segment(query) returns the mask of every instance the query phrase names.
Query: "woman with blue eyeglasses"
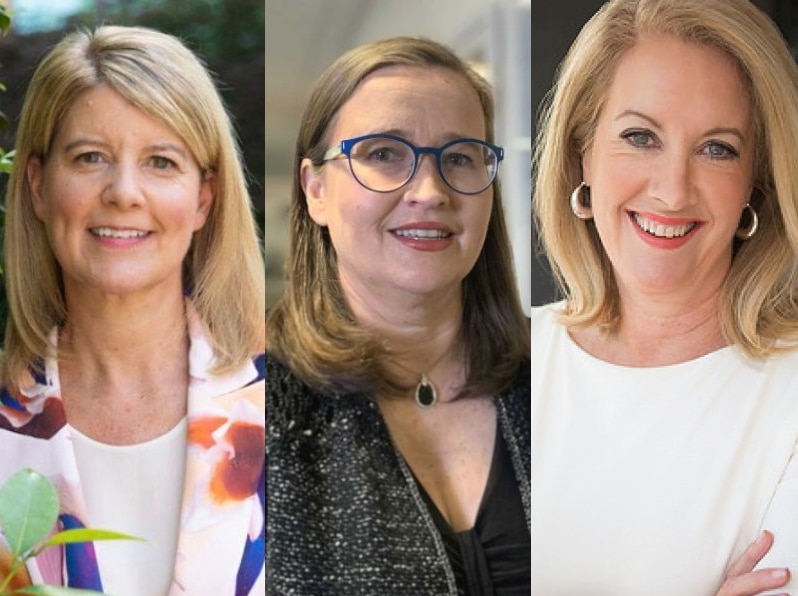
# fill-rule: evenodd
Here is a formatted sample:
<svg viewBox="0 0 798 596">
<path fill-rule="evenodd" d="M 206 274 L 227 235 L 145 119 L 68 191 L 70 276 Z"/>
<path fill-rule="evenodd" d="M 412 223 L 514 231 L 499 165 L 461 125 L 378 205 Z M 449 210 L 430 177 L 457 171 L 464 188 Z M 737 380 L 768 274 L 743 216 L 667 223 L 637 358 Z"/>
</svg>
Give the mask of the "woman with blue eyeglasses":
<svg viewBox="0 0 798 596">
<path fill-rule="evenodd" d="M 488 594 L 529 594 L 529 326 L 519 303 L 497 176 L 504 152 L 493 139 L 493 102 L 490 85 L 447 48 L 423 38 L 394 38 L 359 47 L 338 59 L 320 78 L 307 106 L 296 146 L 287 284 L 284 296 L 267 315 L 267 591 L 274 594 Z"/>
</svg>

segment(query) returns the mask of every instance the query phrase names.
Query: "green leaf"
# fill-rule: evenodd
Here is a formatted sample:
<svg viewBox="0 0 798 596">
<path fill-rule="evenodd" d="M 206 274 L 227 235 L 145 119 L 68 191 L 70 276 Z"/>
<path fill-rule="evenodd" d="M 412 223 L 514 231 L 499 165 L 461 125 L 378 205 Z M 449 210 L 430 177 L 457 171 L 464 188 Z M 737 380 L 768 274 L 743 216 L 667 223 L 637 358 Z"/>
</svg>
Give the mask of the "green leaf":
<svg viewBox="0 0 798 596">
<path fill-rule="evenodd" d="M 49 480 L 39 473 L 28 468 L 19 471 L 10 477 L 0 489 L 0 528 L 4 534 L 14 556 L 23 555 L 35 547 L 52 529 L 58 516 L 58 500 L 56 492 Z"/>
<path fill-rule="evenodd" d="M 11 24 L 11 20 L 9 16 L 4 11 L 0 13 L 0 29 L 4 35 L 7 32 Z"/>
<path fill-rule="evenodd" d="M 136 540 L 143 541 L 143 539 L 133 536 L 117 532 L 99 529 L 83 528 L 60 531 L 48 539 L 42 546 L 46 547 L 58 545 L 84 542 L 100 540 Z"/>
<path fill-rule="evenodd" d="M 12 594 L 25 594 L 43 596 L 97 596 L 102 593 L 97 591 L 64 587 L 45 585 L 37 585 L 20 588 L 12 592 Z"/>
</svg>

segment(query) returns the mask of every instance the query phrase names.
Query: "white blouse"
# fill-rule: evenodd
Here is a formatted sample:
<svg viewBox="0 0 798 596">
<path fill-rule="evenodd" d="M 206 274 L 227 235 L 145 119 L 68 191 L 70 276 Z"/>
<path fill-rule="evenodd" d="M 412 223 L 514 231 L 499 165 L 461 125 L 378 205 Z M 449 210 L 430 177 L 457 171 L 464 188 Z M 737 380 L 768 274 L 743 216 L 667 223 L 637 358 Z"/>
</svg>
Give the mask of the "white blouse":
<svg viewBox="0 0 798 596">
<path fill-rule="evenodd" d="M 531 502 L 532 593 L 548 596 L 714 595 L 721 584 L 727 567 L 764 528 L 775 532 L 775 547 L 760 566 L 790 566 L 794 579 L 783 590 L 798 591 L 798 459 L 794 455 L 798 441 L 798 350 L 757 363 L 746 359 L 738 349 L 730 346 L 683 364 L 638 369 L 606 363 L 584 352 L 555 320 L 556 305 L 532 309 Z"/>
<path fill-rule="evenodd" d="M 144 443 L 120 446 L 100 443 L 70 428 L 91 528 L 112 530 L 139 537 L 146 541 L 95 541 L 94 546 L 105 592 L 114 596 L 160 596 L 168 593 L 172 578 L 179 532 L 180 510 L 186 459 L 187 423 L 185 418 L 165 434 Z"/>
</svg>

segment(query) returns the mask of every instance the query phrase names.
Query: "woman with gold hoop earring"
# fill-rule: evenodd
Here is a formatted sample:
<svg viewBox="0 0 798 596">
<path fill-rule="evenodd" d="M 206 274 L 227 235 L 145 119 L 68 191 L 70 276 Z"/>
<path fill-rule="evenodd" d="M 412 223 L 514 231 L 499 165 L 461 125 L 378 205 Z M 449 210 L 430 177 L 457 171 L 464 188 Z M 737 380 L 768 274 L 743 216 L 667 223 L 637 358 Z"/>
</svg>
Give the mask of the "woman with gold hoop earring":
<svg viewBox="0 0 798 596">
<path fill-rule="evenodd" d="M 536 150 L 533 207 L 542 244 L 560 287 L 562 300 L 532 311 L 532 593 L 752 596 L 773 589 L 798 591 L 798 340 L 798 289 L 794 269 L 798 251 L 798 166 L 788 158 L 798 134 L 798 69 L 780 32 L 766 16 L 748 0 L 610 0 L 588 21 L 569 50 L 543 112 Z"/>
</svg>

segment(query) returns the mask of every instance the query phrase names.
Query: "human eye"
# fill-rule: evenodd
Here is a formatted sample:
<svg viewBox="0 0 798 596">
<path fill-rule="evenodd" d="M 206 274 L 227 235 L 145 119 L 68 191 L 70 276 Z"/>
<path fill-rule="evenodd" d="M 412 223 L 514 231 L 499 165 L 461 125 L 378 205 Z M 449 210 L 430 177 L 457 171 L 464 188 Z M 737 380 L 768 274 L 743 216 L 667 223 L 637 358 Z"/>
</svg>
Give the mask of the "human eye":
<svg viewBox="0 0 798 596">
<path fill-rule="evenodd" d="M 396 159 L 397 155 L 396 151 L 392 148 L 387 146 L 378 147 L 371 150 L 368 155 L 368 159 L 372 161 L 390 161 Z"/>
<path fill-rule="evenodd" d="M 633 129 L 622 132 L 620 136 L 632 147 L 644 149 L 656 147 L 656 138 L 652 132 L 644 129 Z"/>
<path fill-rule="evenodd" d="M 456 168 L 472 168 L 481 163 L 486 163 L 487 159 L 485 152 L 485 148 L 480 144 L 469 142 L 454 143 L 446 149 L 443 154 L 443 162 L 446 166 Z"/>
<path fill-rule="evenodd" d="M 367 154 L 367 160 L 375 162 L 391 162 L 404 160 L 406 158 L 407 150 L 400 145 L 394 142 L 386 142 L 370 147 Z"/>
<path fill-rule="evenodd" d="M 454 151 L 452 152 L 447 152 L 444 156 L 444 160 L 447 165 L 455 167 L 469 167 L 474 163 L 474 159 L 470 155 L 460 152 Z"/>
<path fill-rule="evenodd" d="M 177 163 L 173 160 L 167 157 L 160 155 L 153 155 L 149 160 L 150 165 L 157 170 L 169 170 L 177 168 Z"/>
<path fill-rule="evenodd" d="M 386 164 L 404 161 L 407 157 L 410 151 L 409 147 L 403 143 L 391 138 L 378 138 L 367 139 L 362 141 L 356 145 L 353 152 L 354 156 L 369 163 L 382 164 Z"/>
<path fill-rule="evenodd" d="M 103 157 L 101 153 L 97 151 L 88 151 L 77 154 L 74 158 L 74 162 L 79 165 L 92 165 L 97 164 L 102 162 Z"/>
<path fill-rule="evenodd" d="M 739 157 L 739 152 L 732 146 L 726 143 L 717 141 L 710 141 L 701 148 L 701 153 L 702 153 L 712 159 L 725 160 L 734 159 Z"/>
</svg>

